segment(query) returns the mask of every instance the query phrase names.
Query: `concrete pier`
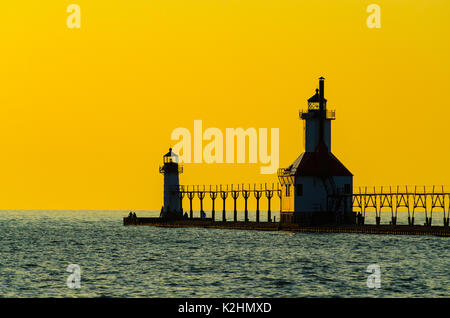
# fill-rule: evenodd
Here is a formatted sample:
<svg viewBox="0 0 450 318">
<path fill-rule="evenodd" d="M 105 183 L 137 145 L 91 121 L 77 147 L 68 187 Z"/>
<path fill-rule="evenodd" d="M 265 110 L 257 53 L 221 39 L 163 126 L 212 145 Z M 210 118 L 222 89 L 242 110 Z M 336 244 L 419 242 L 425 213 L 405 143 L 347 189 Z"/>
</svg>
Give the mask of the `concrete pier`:
<svg viewBox="0 0 450 318">
<path fill-rule="evenodd" d="M 261 222 L 239 221 L 228 222 L 226 221 L 214 221 L 210 218 L 203 219 L 199 218 L 176 220 L 172 220 L 155 217 L 137 217 L 137 218 L 123 217 L 123 223 L 125 226 L 138 225 L 163 227 L 172 228 L 187 228 L 191 227 L 202 228 L 225 229 L 250 230 L 277 231 L 305 232 L 320 233 L 353 233 L 376 234 L 405 235 L 431 235 L 445 237 L 450 237 L 450 227 L 446 226 L 422 226 L 400 225 L 332 225 L 310 226 L 305 226 L 297 224 L 284 224 L 277 222 Z"/>
</svg>

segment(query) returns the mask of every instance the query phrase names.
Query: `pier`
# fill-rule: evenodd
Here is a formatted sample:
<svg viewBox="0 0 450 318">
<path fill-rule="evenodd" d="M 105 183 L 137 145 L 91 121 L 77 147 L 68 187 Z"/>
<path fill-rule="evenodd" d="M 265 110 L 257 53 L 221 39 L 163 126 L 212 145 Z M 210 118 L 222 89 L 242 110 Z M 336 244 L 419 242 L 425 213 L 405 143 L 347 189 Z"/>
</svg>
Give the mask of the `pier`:
<svg viewBox="0 0 450 318">
<path fill-rule="evenodd" d="M 446 237 L 450 237 L 450 227 L 436 226 L 420 226 L 398 225 L 332 225 L 310 226 L 303 226 L 299 224 L 285 224 L 278 222 L 249 222 L 241 221 L 233 222 L 213 221 L 207 218 L 205 219 L 197 218 L 181 220 L 168 220 L 163 218 L 153 217 L 139 217 L 135 218 L 123 217 L 123 224 L 126 226 L 150 226 L 170 228 L 197 228 L 218 229 L 241 230 L 279 231 L 315 233 L 347 233 L 405 235 L 430 235 Z"/>
<path fill-rule="evenodd" d="M 139 217 L 135 219 L 127 217 L 123 219 L 124 225 L 146 225 L 164 227 L 193 227 L 250 230 L 337 233 L 357 233 L 407 235 L 425 235 L 450 236 L 449 218 L 450 208 L 450 188 L 442 186 L 399 186 L 355 187 L 351 195 L 343 193 L 329 196 L 351 197 L 352 207 L 356 217 L 355 224 L 334 224 L 315 226 L 292 223 L 288 224 L 277 222 L 272 216 L 272 200 L 275 196 L 281 200 L 281 189 L 280 184 L 271 183 L 267 184 L 209 185 L 181 185 L 171 190 L 177 193 L 180 201 L 180 206 L 183 206 L 183 199 L 189 201 L 188 218 L 174 220 L 157 217 Z M 256 204 L 256 215 L 255 220 L 250 221 L 248 215 L 249 200 Z M 401 225 L 397 224 L 398 213 L 408 213 L 408 224 Z M 267 218 L 263 220 L 261 216 L 260 202 L 263 197 L 267 204 Z M 433 213 L 440 212 L 443 216 L 441 225 L 432 225 Z M 423 214 L 425 221 L 423 225 L 415 224 L 415 217 L 418 212 Z M 222 216 L 217 219 L 216 200 L 220 198 L 222 202 L 221 208 Z M 204 199 L 209 199 L 211 204 L 211 211 L 205 211 Z M 374 215 L 375 224 L 365 224 L 370 214 Z M 390 213 L 390 218 L 383 220 L 381 216 L 381 212 Z M 226 209 L 226 200 L 232 201 L 232 210 Z M 198 212 L 193 209 L 195 199 L 201 208 Z M 238 220 L 238 211 L 242 211 L 244 221 Z M 207 217 L 194 217 L 194 214 L 201 216 L 203 211 Z M 232 217 L 226 213 L 232 213 Z"/>
</svg>

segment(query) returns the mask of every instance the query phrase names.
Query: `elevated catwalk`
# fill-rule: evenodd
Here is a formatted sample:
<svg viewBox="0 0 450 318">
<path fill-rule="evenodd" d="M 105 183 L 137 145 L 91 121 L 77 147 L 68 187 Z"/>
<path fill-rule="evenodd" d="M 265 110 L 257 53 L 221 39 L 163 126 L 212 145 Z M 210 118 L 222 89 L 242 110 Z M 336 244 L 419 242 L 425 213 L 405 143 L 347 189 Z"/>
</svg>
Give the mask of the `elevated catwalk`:
<svg viewBox="0 0 450 318">
<path fill-rule="evenodd" d="M 450 211 L 450 187 L 438 186 L 381 186 L 377 187 L 354 187 L 351 193 L 339 193 L 328 197 L 334 197 L 338 199 L 351 198 L 352 211 L 356 214 L 355 224 L 363 225 L 368 213 L 374 213 L 376 224 L 381 226 L 381 212 L 388 212 L 391 216 L 390 224 L 396 225 L 398 213 L 407 213 L 409 226 L 414 226 L 417 213 L 423 214 L 426 226 L 432 226 L 433 213 L 439 212 L 443 214 L 442 223 L 443 227 L 449 227 Z M 177 188 L 171 189 L 178 195 L 181 207 L 185 196 L 189 201 L 189 218 L 193 220 L 193 201 L 197 198 L 200 204 L 200 212 L 203 212 L 204 199 L 209 197 L 212 206 L 211 219 L 216 220 L 215 200 L 221 198 L 221 221 L 227 221 L 226 212 L 232 212 L 226 210 L 226 198 L 233 198 L 233 221 L 237 223 L 238 201 L 244 201 L 244 219 L 248 221 L 248 200 L 253 197 L 256 201 L 256 222 L 260 222 L 260 201 L 264 196 L 267 203 L 267 222 L 271 222 L 271 201 L 275 194 L 281 200 L 281 189 L 279 184 L 270 185 L 265 184 L 253 185 L 248 184 L 204 186 L 197 185 L 189 186 L 181 185 Z"/>
</svg>

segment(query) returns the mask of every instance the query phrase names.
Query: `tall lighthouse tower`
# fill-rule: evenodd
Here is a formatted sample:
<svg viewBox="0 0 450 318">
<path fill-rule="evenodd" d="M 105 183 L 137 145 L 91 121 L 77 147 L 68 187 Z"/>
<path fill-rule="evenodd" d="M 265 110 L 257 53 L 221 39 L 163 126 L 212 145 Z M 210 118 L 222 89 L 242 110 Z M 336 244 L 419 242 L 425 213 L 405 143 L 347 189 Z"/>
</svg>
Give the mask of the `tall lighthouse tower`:
<svg viewBox="0 0 450 318">
<path fill-rule="evenodd" d="M 327 110 L 327 101 L 324 97 L 324 80 L 322 76 L 319 80 L 319 88 L 313 96 L 308 99 L 308 109 L 300 112 L 300 118 L 305 121 L 305 151 L 287 168 L 278 170 L 278 177 L 282 187 L 280 222 L 287 223 L 318 224 L 341 223 L 353 223 L 355 219 L 352 210 L 352 201 L 353 176 L 350 172 L 331 152 L 331 121 L 335 119 L 335 112 Z"/>
<path fill-rule="evenodd" d="M 162 212 L 163 216 L 170 217 L 168 216 L 174 217 L 182 215 L 181 201 L 179 197 L 179 174 L 183 172 L 182 166 L 179 165 L 178 160 L 178 155 L 173 152 L 171 147 L 168 152 L 163 157 L 163 165 L 159 167 L 159 172 L 164 174 L 164 204 Z"/>
</svg>

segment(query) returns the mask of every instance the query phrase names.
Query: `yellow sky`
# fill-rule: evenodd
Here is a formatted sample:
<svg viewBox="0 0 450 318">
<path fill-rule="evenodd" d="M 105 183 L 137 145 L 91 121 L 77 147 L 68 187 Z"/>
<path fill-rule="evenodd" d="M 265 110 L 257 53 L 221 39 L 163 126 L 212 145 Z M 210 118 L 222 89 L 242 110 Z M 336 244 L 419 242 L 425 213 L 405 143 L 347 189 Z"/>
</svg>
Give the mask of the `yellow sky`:
<svg viewBox="0 0 450 318">
<path fill-rule="evenodd" d="M 446 0 L 311 1 L 297 0 L 150 0 L 119 1 L 81 0 L 34 1 L 17 0 L 1 3 L 0 15 L 0 209 L 159 209 L 162 203 L 162 177 L 158 172 L 161 157 L 174 142 L 170 140 L 171 131 L 179 126 L 193 130 L 194 119 L 202 119 L 204 128 L 274 128 L 280 128 L 280 167 L 287 166 L 303 151 L 302 123 L 298 118 L 298 110 L 306 107 L 306 99 L 313 95 L 319 75 L 326 77 L 326 95 L 329 107 L 337 110 L 337 118 L 332 127 L 332 151 L 355 176 L 355 185 L 450 184 L 450 157 L 448 123 L 450 116 L 449 94 L 450 58 L 450 2 Z M 275 175 L 260 175 L 260 164 L 203 164 L 185 164 L 182 184 L 232 183 L 276 181 Z M 81 29 L 68 29 L 66 7 L 73 2 L 81 6 Z M 381 29 L 368 29 L 366 7 L 373 2 L 381 6 Z"/>
</svg>

